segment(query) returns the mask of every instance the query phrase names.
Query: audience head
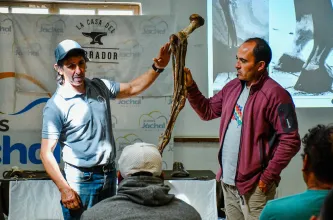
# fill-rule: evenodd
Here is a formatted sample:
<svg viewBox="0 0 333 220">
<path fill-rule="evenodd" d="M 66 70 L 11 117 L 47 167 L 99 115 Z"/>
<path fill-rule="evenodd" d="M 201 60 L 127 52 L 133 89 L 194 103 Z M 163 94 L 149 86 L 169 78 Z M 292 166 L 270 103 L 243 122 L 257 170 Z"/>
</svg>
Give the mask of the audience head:
<svg viewBox="0 0 333 220">
<path fill-rule="evenodd" d="M 309 181 L 315 182 L 323 184 L 333 184 L 333 125 L 324 126 L 326 125 L 318 125 L 308 130 L 310 131 L 303 137 L 302 142 L 304 146 L 304 153 L 302 154 L 303 162 L 303 174 L 305 182 L 308 184 Z M 310 180 L 310 178 L 314 179 L 316 180 Z"/>
<path fill-rule="evenodd" d="M 118 161 L 119 169 L 120 173 L 123 178 L 127 178 L 129 176 L 139 175 L 154 176 L 160 176 L 162 172 L 162 158 L 160 153 L 155 145 L 147 143 L 136 143 L 125 147 L 122 152 Z"/>
</svg>

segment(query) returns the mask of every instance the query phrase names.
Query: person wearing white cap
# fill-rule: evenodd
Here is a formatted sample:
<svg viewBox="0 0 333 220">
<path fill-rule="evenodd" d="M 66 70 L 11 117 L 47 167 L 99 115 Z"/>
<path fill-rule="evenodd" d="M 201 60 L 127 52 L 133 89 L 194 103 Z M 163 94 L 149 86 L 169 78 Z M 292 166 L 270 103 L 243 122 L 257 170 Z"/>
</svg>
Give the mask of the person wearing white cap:
<svg viewBox="0 0 333 220">
<path fill-rule="evenodd" d="M 106 199 L 100 202 L 93 207 L 83 213 L 81 220 L 126 220 L 130 219 L 141 220 L 200 220 L 201 218 L 199 214 L 194 208 L 183 201 L 178 199 L 172 194 L 168 194 L 170 187 L 163 184 L 163 178 L 161 178 L 162 170 L 162 158 L 156 146 L 148 143 L 135 143 L 124 148 L 118 161 L 119 169 L 122 179 L 119 184 L 117 195 L 111 198 Z"/>
<path fill-rule="evenodd" d="M 42 137 L 40 157 L 47 172 L 58 188 L 61 194 L 61 202 L 64 219 L 79 219 L 83 211 L 104 199 L 115 195 L 116 191 L 115 148 L 115 143 L 112 130 L 111 118 L 110 99 L 127 98 L 141 93 L 153 83 L 168 63 L 170 59 L 170 44 L 167 43 L 161 47 L 158 56 L 154 58 L 152 68 L 140 76 L 128 83 L 122 83 L 101 79 L 89 79 L 85 77 L 88 59 L 85 50 L 74 40 L 64 40 L 58 44 L 55 50 L 55 61 L 54 68 L 57 73 L 58 88 L 54 95 L 50 98 L 44 108 L 43 115 Z M 53 151 L 59 141 L 62 149 L 62 156 L 64 163 L 64 172 L 62 173 L 54 156 Z"/>
</svg>

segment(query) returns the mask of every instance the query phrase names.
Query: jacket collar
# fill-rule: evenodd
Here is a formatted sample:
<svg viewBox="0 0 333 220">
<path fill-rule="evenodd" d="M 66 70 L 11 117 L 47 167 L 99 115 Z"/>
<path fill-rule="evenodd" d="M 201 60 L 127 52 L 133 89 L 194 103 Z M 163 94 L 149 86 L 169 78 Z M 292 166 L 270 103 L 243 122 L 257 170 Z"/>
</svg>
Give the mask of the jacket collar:
<svg viewBox="0 0 333 220">
<path fill-rule="evenodd" d="M 129 176 L 122 180 L 119 184 L 118 189 L 117 196 L 126 196 L 126 198 L 135 203 L 147 206 L 157 206 L 166 205 L 172 201 L 176 196 L 172 194 L 169 194 L 170 188 L 168 185 L 164 185 L 164 183 L 162 179 L 158 177 L 148 176 Z"/>
<path fill-rule="evenodd" d="M 254 84 L 251 87 L 250 95 L 251 93 L 252 95 L 252 93 L 261 89 L 264 83 L 268 78 L 268 74 L 267 69 L 260 77 L 258 81 Z"/>
</svg>

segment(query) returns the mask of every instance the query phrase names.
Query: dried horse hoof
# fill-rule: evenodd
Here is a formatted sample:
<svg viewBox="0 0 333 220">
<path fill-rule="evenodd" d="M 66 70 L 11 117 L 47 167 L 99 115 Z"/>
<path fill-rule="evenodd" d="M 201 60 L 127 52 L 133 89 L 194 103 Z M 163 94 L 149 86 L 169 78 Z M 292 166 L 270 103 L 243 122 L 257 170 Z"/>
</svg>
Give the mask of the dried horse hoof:
<svg viewBox="0 0 333 220">
<path fill-rule="evenodd" d="M 185 65 L 185 60 L 187 48 L 187 38 L 194 30 L 198 28 L 204 24 L 204 19 L 200 15 L 196 14 L 192 14 L 189 19 L 190 19 L 190 24 L 185 28 L 179 32 L 171 35 L 169 39 L 171 47 L 172 55 L 173 72 L 174 80 L 174 87 L 170 118 L 167 124 L 166 128 L 164 132 L 161 136 L 158 146 L 160 153 L 162 154 L 164 149 L 170 141 L 172 131 L 177 117 L 179 113 L 183 108 L 185 104 L 187 91 L 186 90 L 184 69 Z"/>
</svg>

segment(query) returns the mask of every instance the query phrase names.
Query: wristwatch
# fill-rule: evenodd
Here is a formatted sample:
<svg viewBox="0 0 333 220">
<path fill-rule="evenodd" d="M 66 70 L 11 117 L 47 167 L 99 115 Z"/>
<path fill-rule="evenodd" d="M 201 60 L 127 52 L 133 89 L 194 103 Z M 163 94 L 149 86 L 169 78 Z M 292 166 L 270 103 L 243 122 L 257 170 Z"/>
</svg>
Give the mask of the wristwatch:
<svg viewBox="0 0 333 220">
<path fill-rule="evenodd" d="M 164 71 L 164 69 L 160 69 L 155 66 L 155 63 L 153 63 L 152 66 L 153 70 L 158 73 L 160 73 Z"/>
</svg>

